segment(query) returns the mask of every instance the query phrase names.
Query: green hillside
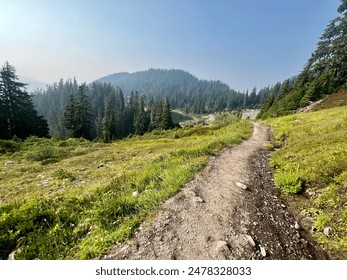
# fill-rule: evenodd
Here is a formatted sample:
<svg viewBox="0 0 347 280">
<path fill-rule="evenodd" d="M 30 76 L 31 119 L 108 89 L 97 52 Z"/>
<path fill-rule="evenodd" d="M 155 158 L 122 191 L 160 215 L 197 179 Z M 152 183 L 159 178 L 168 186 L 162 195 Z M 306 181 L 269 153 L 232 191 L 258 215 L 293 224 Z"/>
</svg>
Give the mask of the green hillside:
<svg viewBox="0 0 347 280">
<path fill-rule="evenodd" d="M 208 161 L 209 157 L 223 148 L 240 142 L 250 136 L 252 129 L 251 123 L 246 120 L 239 121 L 235 117 L 232 121 L 229 115 L 228 122 L 221 123 L 219 118 L 218 124 L 206 126 L 198 125 L 192 128 L 176 129 L 169 131 L 156 131 L 140 136 L 114 142 L 110 144 L 92 142 L 82 139 L 57 140 L 32 137 L 22 142 L 0 140 L 0 259 L 7 259 L 10 253 L 15 251 L 15 259 L 89 259 L 101 256 L 116 242 L 120 242 L 134 233 L 141 221 L 155 212 L 162 202 L 177 192 L 185 182 L 189 181 Z"/>
<path fill-rule="evenodd" d="M 266 120 L 266 124 L 271 126 L 275 139 L 270 148 L 275 150 L 271 156 L 271 165 L 274 169 L 274 177 L 275 185 L 284 192 L 288 194 L 286 197 L 303 216 L 308 220 L 312 219 L 312 226 L 311 231 L 314 238 L 328 251 L 332 258 L 347 259 L 347 136 L 347 106 L 334 108 Z"/>
</svg>

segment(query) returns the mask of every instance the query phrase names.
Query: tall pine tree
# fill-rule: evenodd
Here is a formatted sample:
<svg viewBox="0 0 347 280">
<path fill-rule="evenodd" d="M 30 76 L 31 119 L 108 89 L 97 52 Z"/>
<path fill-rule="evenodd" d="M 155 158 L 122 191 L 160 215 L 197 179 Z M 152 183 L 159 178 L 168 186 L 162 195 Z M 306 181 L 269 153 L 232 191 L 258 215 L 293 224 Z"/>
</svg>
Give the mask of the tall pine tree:
<svg viewBox="0 0 347 280">
<path fill-rule="evenodd" d="M 0 128 L 0 139 L 10 139 L 14 136 L 21 138 L 25 138 L 32 135 L 43 137 L 48 137 L 48 126 L 46 121 L 42 117 L 38 116 L 37 112 L 34 107 L 31 97 L 25 90 L 25 84 L 18 82 L 18 78 L 15 73 L 15 68 L 7 62 L 6 62 L 0 71 L 0 119 L 1 123 Z"/>
<path fill-rule="evenodd" d="M 150 116 L 148 110 L 145 109 L 144 97 L 141 97 L 138 106 L 134 119 L 134 124 L 135 134 L 142 135 L 146 132 L 148 131 L 148 129 L 150 121 Z"/>
<path fill-rule="evenodd" d="M 174 124 L 172 118 L 171 110 L 168 98 L 166 98 L 163 104 L 162 121 L 163 125 L 162 126 L 165 130 L 174 128 Z"/>
<path fill-rule="evenodd" d="M 77 137 L 76 128 L 77 125 L 75 119 L 75 98 L 73 94 L 71 94 L 69 101 L 65 107 L 62 119 L 62 126 L 65 130 L 65 134 L 67 138 L 75 138 Z"/>
<path fill-rule="evenodd" d="M 117 136 L 116 133 L 116 118 L 115 113 L 116 115 L 115 106 L 115 96 L 114 94 L 110 94 L 105 97 L 104 108 L 104 117 L 102 123 L 103 138 L 106 143 L 110 142 L 111 140 L 115 140 Z"/>
<path fill-rule="evenodd" d="M 71 95 L 68 103 L 65 107 L 62 120 L 62 126 L 65 128 L 67 137 L 91 139 L 92 121 L 91 106 L 86 93 L 87 89 L 86 84 L 82 84 L 79 88 L 78 92 L 76 96 Z"/>
</svg>

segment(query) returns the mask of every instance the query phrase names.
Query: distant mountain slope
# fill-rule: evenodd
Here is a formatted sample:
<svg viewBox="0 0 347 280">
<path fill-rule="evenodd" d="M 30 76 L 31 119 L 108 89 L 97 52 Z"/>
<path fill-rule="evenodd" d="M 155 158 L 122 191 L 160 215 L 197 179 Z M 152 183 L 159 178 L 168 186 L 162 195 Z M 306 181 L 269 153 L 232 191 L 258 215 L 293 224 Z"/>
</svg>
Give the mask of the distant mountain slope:
<svg viewBox="0 0 347 280">
<path fill-rule="evenodd" d="M 216 82 L 209 82 L 200 80 L 191 74 L 185 71 L 172 69 L 168 70 L 164 69 L 150 69 L 143 71 L 139 71 L 132 73 L 124 72 L 111 74 L 102 78 L 98 79 L 99 82 L 110 83 L 121 88 L 126 95 L 130 94 L 131 91 L 137 91 L 145 93 L 156 92 L 154 91 L 162 90 L 166 91 L 175 90 L 178 85 L 183 89 L 189 87 L 200 85 L 207 82 L 213 84 Z M 220 88 L 229 89 L 228 85 L 218 82 Z"/>
<path fill-rule="evenodd" d="M 46 85 L 46 83 L 34 79 L 29 77 L 20 76 L 19 79 L 20 82 L 27 84 L 26 88 L 29 94 L 30 93 L 31 93 L 38 89 L 45 89 Z"/>
<path fill-rule="evenodd" d="M 108 83 L 121 88 L 126 97 L 132 91 L 136 91 L 146 96 L 148 100 L 160 98 L 160 99 L 168 97 L 172 108 L 180 109 L 186 112 L 199 113 L 203 113 L 220 111 L 226 109 L 235 109 L 247 107 L 258 107 L 264 98 L 260 95 L 249 96 L 231 89 L 228 85 L 220 81 L 213 81 L 201 80 L 186 71 L 173 69 L 169 70 L 157 69 L 151 69 L 132 73 L 117 73 L 98 79 L 97 82 Z"/>
</svg>

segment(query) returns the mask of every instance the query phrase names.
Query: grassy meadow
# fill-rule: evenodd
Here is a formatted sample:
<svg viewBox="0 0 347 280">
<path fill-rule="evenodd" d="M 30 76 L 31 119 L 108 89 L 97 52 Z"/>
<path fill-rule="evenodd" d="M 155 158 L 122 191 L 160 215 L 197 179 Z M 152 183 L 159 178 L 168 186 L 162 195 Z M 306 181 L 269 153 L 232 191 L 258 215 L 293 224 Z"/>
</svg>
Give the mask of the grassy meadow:
<svg viewBox="0 0 347 280">
<path fill-rule="evenodd" d="M 288 194 L 288 198 L 292 200 L 303 216 L 310 217 L 313 221 L 312 233 L 314 237 L 330 254 L 333 258 L 342 259 L 347 259 L 347 105 L 339 107 L 313 112 L 298 114 L 267 120 L 266 124 L 271 126 L 275 140 L 267 147 L 274 150 L 271 156 L 271 164 L 274 169 L 274 180 L 277 187 Z M 327 227 L 331 227 L 331 234 L 327 236 L 322 231 Z"/>
<path fill-rule="evenodd" d="M 162 202 L 174 194 L 199 171 L 205 166 L 209 158 L 225 147 L 239 143 L 251 135 L 252 125 L 248 120 L 239 120 L 224 115 L 218 118 L 216 123 L 208 126 L 198 125 L 170 131 L 156 131 L 140 137 L 134 137 L 108 144 L 92 142 L 82 139 L 44 139 L 32 137 L 24 141 L 0 141 L 0 259 L 7 259 L 12 251 L 17 259 L 91 259 L 100 257 L 105 253 L 117 242 L 121 242 L 133 235 L 142 221 L 152 216 L 159 208 Z"/>
</svg>

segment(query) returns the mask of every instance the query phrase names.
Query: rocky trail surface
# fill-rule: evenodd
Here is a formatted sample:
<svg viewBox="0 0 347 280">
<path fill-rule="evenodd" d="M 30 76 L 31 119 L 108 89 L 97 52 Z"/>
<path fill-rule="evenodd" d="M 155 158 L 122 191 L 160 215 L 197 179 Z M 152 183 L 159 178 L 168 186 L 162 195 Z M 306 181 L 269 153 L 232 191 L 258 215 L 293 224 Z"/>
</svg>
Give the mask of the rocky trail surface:
<svg viewBox="0 0 347 280">
<path fill-rule="evenodd" d="M 224 150 L 210 162 L 203 172 L 195 176 L 194 180 L 186 184 L 179 193 L 164 203 L 162 209 L 153 220 L 142 225 L 134 238 L 125 244 L 118 244 L 113 249 L 104 259 L 159 259 L 163 260 L 174 259 L 321 259 L 327 258 L 325 253 L 313 244 L 308 234 L 295 219 L 290 210 L 279 198 L 273 185 L 272 176 L 268 169 L 268 153 L 262 149 L 263 144 L 270 138 L 268 128 L 254 122 L 254 130 L 251 138 L 236 146 Z"/>
</svg>

